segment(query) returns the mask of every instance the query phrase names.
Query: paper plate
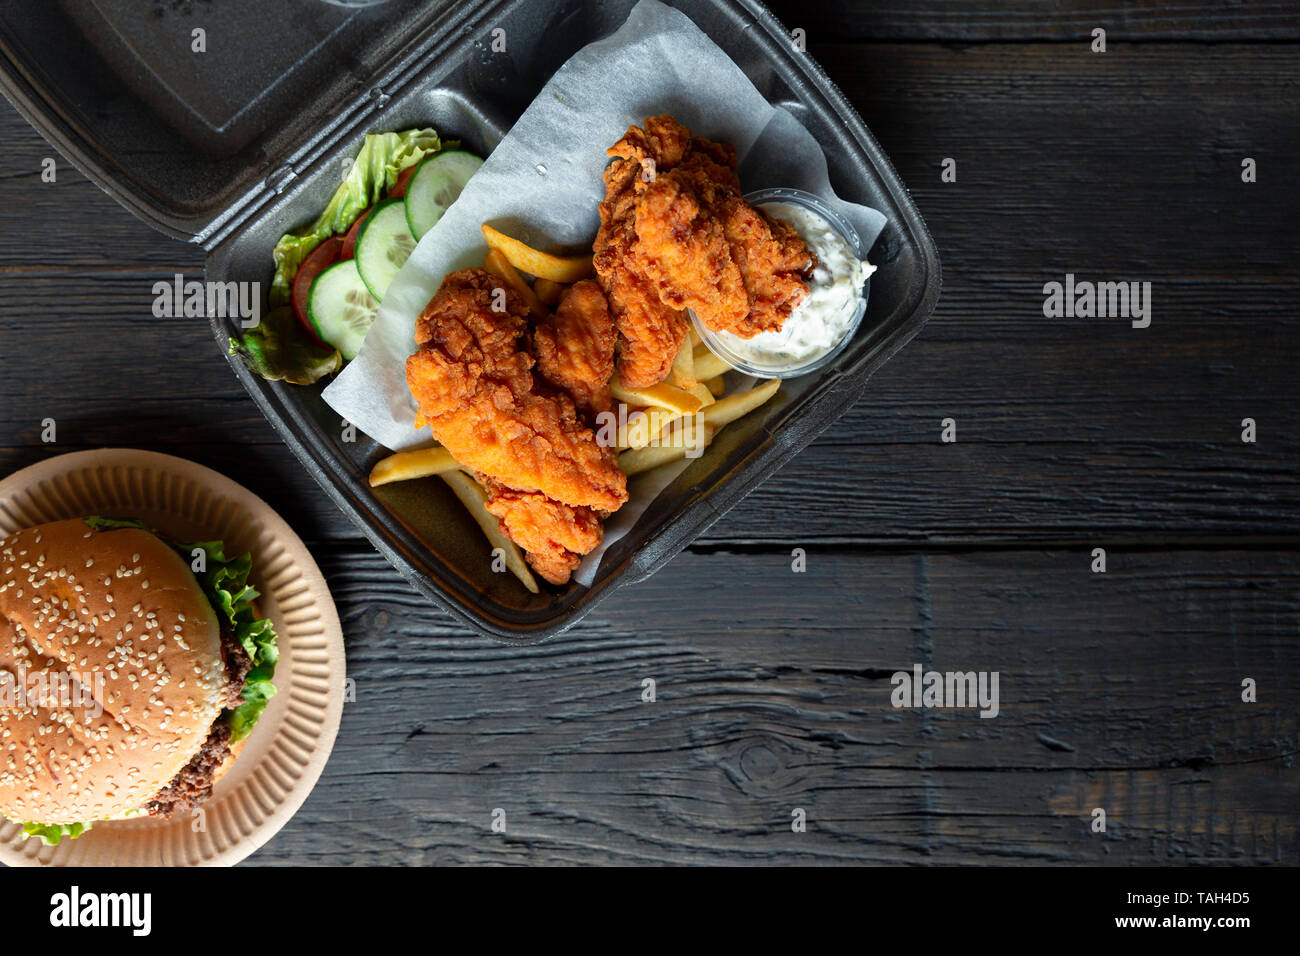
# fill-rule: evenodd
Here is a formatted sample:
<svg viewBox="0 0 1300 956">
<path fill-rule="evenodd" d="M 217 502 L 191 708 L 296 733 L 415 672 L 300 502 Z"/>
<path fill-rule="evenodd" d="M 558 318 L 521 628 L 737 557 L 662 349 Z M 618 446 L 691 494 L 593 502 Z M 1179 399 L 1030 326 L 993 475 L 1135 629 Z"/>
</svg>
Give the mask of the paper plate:
<svg viewBox="0 0 1300 956">
<path fill-rule="evenodd" d="M 23 469 L 0 482 L 0 538 L 40 523 L 90 514 L 139 518 L 182 540 L 223 540 L 228 554 L 252 553 L 251 583 L 261 592 L 257 607 L 276 627 L 280 654 L 274 681 L 278 689 L 231 768 L 218 781 L 201 817 L 182 812 L 170 821 L 149 817 L 97 823 L 81 837 L 47 848 L 36 838 L 24 840 L 20 826 L 0 819 L 0 861 L 12 865 L 133 866 L 230 865 L 242 860 L 269 840 L 301 806 L 325 767 L 340 723 L 345 675 L 344 651 L 340 621 L 324 579 L 303 542 L 265 502 L 236 483 L 207 468 L 173 456 L 130 449 L 104 449 L 65 454 Z"/>
</svg>

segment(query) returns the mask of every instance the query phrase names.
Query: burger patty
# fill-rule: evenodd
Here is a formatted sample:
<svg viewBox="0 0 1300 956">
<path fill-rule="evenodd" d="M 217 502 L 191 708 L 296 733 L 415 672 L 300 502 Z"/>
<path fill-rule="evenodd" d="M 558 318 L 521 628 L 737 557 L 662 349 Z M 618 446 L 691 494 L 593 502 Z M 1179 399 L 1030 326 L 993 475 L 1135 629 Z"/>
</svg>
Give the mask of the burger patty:
<svg viewBox="0 0 1300 956">
<path fill-rule="evenodd" d="M 214 722 L 203 745 L 187 765 L 145 807 L 151 815 L 168 817 L 178 810 L 191 810 L 211 795 L 215 774 L 229 757 L 232 732 L 228 721 L 223 713 Z M 220 636 L 227 677 L 227 708 L 235 708 L 242 702 L 242 693 L 247 675 L 252 667 L 252 660 L 234 635 L 227 622 L 223 621 Z"/>
<path fill-rule="evenodd" d="M 233 709 L 242 703 L 242 693 L 247 676 L 253 665 L 252 660 L 234 634 L 227 621 L 223 619 L 220 633 L 222 649 L 227 675 L 227 695 L 226 706 Z"/>
<path fill-rule="evenodd" d="M 214 722 L 207 739 L 196 755 L 146 807 L 150 815 L 168 817 L 178 810 L 190 810 L 208 798 L 212 793 L 214 775 L 230 754 L 231 728 L 224 715 Z"/>
</svg>

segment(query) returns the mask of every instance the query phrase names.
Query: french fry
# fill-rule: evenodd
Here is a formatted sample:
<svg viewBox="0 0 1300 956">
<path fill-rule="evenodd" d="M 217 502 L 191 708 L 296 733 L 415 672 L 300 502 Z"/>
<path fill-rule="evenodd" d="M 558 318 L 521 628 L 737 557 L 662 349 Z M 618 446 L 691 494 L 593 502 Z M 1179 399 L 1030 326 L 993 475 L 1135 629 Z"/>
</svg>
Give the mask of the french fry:
<svg viewBox="0 0 1300 956">
<path fill-rule="evenodd" d="M 722 396 L 725 391 L 725 385 L 724 376 L 718 375 L 703 382 L 705 386 L 713 396 L 718 397 Z"/>
<path fill-rule="evenodd" d="M 687 427 L 680 430 L 670 443 L 662 443 L 622 452 L 618 457 L 618 465 L 630 477 L 687 457 L 688 451 L 701 450 L 711 442 L 716 429 L 706 423 L 688 427 L 686 419 L 681 424 Z M 697 438 L 696 427 L 702 429 L 702 435 Z"/>
<path fill-rule="evenodd" d="M 485 258 L 484 265 L 487 271 L 504 280 L 526 303 L 533 314 L 539 319 L 548 317 L 551 313 L 541 302 L 533 290 L 514 267 L 499 250 L 490 249 Z"/>
<path fill-rule="evenodd" d="M 637 449 L 632 449 L 622 452 L 618 457 L 619 466 L 629 478 L 634 476 L 683 458 L 685 454 L 685 447 L 650 446 Z"/>
<path fill-rule="evenodd" d="M 688 326 L 688 339 L 693 349 L 701 345 L 703 340 L 693 323 Z"/>
<path fill-rule="evenodd" d="M 672 434 L 661 433 L 656 442 L 622 451 L 618 457 L 619 466 L 629 477 L 683 458 L 691 448 L 707 447 L 721 428 L 747 414 L 767 401 L 779 390 L 780 380 L 770 380 L 750 390 L 722 398 L 693 416 L 667 425 L 666 429 L 675 429 Z M 703 447 L 698 442 L 696 428 L 703 430 Z"/>
<path fill-rule="evenodd" d="M 700 412 L 700 417 L 709 425 L 717 429 L 747 414 L 767 401 L 778 391 L 781 383 L 779 379 L 772 379 L 750 390 L 733 394 L 720 399 Z"/>
<path fill-rule="evenodd" d="M 502 548 L 506 565 L 528 591 L 534 594 L 539 593 L 538 585 L 518 546 L 500 531 L 499 519 L 486 509 L 486 494 L 480 485 L 458 468 L 441 475 L 442 479 L 447 483 L 481 528 L 493 548 Z"/>
<path fill-rule="evenodd" d="M 684 339 L 674 360 L 668 379 L 675 386 L 688 391 L 697 383 L 694 367 L 693 348 L 689 338 Z"/>
<path fill-rule="evenodd" d="M 541 302 L 545 305 L 552 308 L 556 307 L 563 296 L 567 288 L 564 284 L 540 277 L 534 283 L 533 290 Z"/>
<path fill-rule="evenodd" d="M 693 417 L 666 410 L 655 410 L 651 414 L 651 429 L 650 438 L 643 445 L 671 443 L 680 429 L 689 427 Z M 709 394 L 706 405 L 714 402 L 713 395 Z M 707 393 L 698 383 L 695 389 Z"/>
<path fill-rule="evenodd" d="M 565 284 L 575 282 L 594 273 L 591 256 L 561 257 L 541 252 L 507 235 L 484 223 L 481 227 L 483 236 L 490 248 L 500 251 L 513 266 L 537 278 Z"/>
<path fill-rule="evenodd" d="M 626 424 L 620 431 L 617 437 L 616 450 L 621 451 L 631 448 L 642 447 L 649 442 L 652 430 L 651 425 L 652 420 L 649 411 L 629 411 Z"/>
<path fill-rule="evenodd" d="M 694 349 L 693 356 L 695 376 L 699 380 L 707 380 L 730 371 L 731 367 L 709 349 L 707 345 L 702 344 Z"/>
<path fill-rule="evenodd" d="M 647 388 L 629 388 L 623 385 L 616 374 L 611 382 L 611 394 L 617 400 L 630 405 L 651 405 L 689 415 L 699 410 L 703 405 L 702 400 L 696 395 L 665 382 L 661 382 Z"/>
<path fill-rule="evenodd" d="M 646 446 L 668 426 L 682 417 L 682 413 L 656 408 L 635 412 L 629 415 L 623 438 L 626 444 L 620 445 L 620 450 L 642 448 Z"/>
<path fill-rule="evenodd" d="M 698 398 L 701 402 L 701 407 L 706 407 L 713 404 L 716 400 L 713 394 L 703 383 L 698 382 L 686 391 Z"/>
<path fill-rule="evenodd" d="M 370 486 L 374 487 L 393 482 L 419 478 L 451 471 L 460 468 L 458 463 L 445 448 L 438 446 L 428 448 L 395 453 L 377 462 L 370 472 L 369 479 Z"/>
</svg>

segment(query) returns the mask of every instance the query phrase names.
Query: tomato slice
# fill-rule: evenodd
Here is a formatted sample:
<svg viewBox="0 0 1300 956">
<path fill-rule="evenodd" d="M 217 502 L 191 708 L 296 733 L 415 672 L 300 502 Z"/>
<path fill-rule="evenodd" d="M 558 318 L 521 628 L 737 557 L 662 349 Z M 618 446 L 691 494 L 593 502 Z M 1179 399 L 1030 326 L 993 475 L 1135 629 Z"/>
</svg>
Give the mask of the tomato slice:
<svg viewBox="0 0 1300 956">
<path fill-rule="evenodd" d="M 312 282 L 318 274 L 338 260 L 343 241 L 338 237 L 331 237 L 318 245 L 307 257 L 300 266 L 293 282 L 291 301 L 295 315 L 302 326 L 315 337 L 315 332 L 307 314 L 307 306 L 308 296 Z"/>
<path fill-rule="evenodd" d="M 415 163 L 405 169 L 400 173 L 392 188 L 388 193 L 386 198 L 403 198 L 410 180 L 419 164 Z"/>
<path fill-rule="evenodd" d="M 356 244 L 360 229 L 374 207 L 369 207 L 356 219 L 344 237 L 339 259 L 345 259 L 354 258 Z"/>
</svg>

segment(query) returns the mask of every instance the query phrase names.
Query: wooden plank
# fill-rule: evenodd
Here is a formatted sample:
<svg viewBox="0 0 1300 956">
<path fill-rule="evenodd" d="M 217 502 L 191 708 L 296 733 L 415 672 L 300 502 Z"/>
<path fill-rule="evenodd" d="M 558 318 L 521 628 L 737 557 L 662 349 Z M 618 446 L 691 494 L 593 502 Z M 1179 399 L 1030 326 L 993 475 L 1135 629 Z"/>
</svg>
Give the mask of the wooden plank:
<svg viewBox="0 0 1300 956">
<path fill-rule="evenodd" d="M 908 2 L 846 3 L 841 0 L 770 0 L 768 7 L 791 29 L 803 27 L 811 44 L 829 36 L 841 41 L 895 40 L 1016 41 L 1073 41 L 1087 43 L 1094 27 L 1106 28 L 1109 43 L 1178 40 L 1244 41 L 1257 40 L 1293 40 L 1300 37 L 1300 6 L 1292 2 L 1223 3 L 1212 0 L 1186 0 L 1176 3 L 1148 0 L 1123 4 L 1099 3 L 1094 0 L 1055 0 L 1050 5 L 1016 0 L 991 4 L 985 0 L 912 0 Z"/>
<path fill-rule="evenodd" d="M 811 551 L 806 573 L 792 574 L 787 553 L 687 554 L 594 614 L 588 625 L 523 653 L 468 635 L 396 583 L 380 558 L 335 546 L 317 553 L 343 613 L 355 694 L 323 781 L 286 830 L 254 858 L 256 862 L 367 863 L 526 862 L 1055 862 L 1111 864 L 1292 860 L 1300 846 L 1293 759 L 1300 733 L 1290 693 L 1300 675 L 1295 632 L 1300 556 L 1238 551 L 1112 554 L 1107 575 L 1091 575 L 1086 554 L 1046 552 L 869 555 L 848 551 Z M 1001 713 L 987 720 L 970 710 L 894 709 L 890 675 L 915 663 L 942 670 L 999 670 Z M 1259 703 L 1240 702 L 1241 676 L 1259 681 Z M 1107 833 L 1091 833 L 1092 808 L 1107 809 Z M 790 832 L 791 810 L 807 810 L 808 832 Z M 506 810 L 507 834 L 490 832 L 491 812 Z M 656 680 L 656 702 L 640 699 L 645 678 Z M 702 597 L 700 580 L 726 580 Z"/>
<path fill-rule="evenodd" d="M 773 780 L 762 779 L 771 749 L 755 747 L 747 751 L 756 781 L 718 767 L 703 780 L 699 771 L 665 769 L 662 761 L 643 761 L 644 771 L 616 775 L 549 769 L 542 762 L 499 762 L 480 744 L 486 760 L 472 772 L 424 770 L 431 754 L 394 745 L 384 752 L 399 765 L 372 777 L 328 770 L 313 794 L 280 834 L 248 860 L 251 865 L 397 865 L 876 864 L 1161 866 L 1195 864 L 1286 864 L 1295 857 L 1295 792 L 1284 761 L 1195 771 L 974 773 L 967 771 L 909 772 L 863 767 L 819 788 L 797 770 Z M 791 832 L 792 807 L 806 810 L 807 832 Z M 1105 833 L 1090 831 L 1093 808 L 1107 809 Z M 506 834 L 491 832 L 492 812 L 505 810 Z M 367 794 L 345 805 L 330 793 L 366 790 Z"/>
</svg>

